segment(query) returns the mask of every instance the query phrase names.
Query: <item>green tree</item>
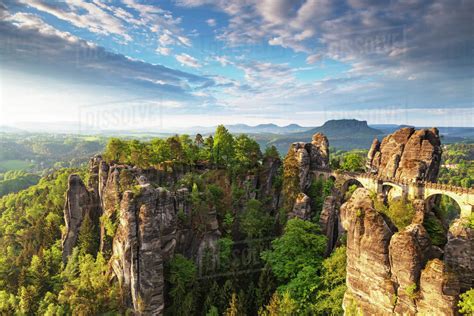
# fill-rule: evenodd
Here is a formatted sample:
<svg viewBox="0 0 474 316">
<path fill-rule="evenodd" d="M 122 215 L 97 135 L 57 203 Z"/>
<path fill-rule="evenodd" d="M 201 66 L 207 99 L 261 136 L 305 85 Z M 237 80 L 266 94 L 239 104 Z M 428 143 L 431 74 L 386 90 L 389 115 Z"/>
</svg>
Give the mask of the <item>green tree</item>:
<svg viewBox="0 0 474 316">
<path fill-rule="evenodd" d="M 177 254 L 172 259 L 170 263 L 169 281 L 171 285 L 169 293 L 172 301 L 170 309 L 174 315 L 190 315 L 194 314 L 196 306 L 196 292 L 195 290 L 197 274 L 197 270 L 195 264 L 190 260 L 179 254 Z"/>
<path fill-rule="evenodd" d="M 244 134 L 240 134 L 235 140 L 235 155 L 236 165 L 241 169 L 248 171 L 248 169 L 255 168 L 258 164 L 262 157 L 262 154 L 260 150 L 260 147 L 256 141 L 250 138 Z"/>
<path fill-rule="evenodd" d="M 262 253 L 262 257 L 270 266 L 273 272 L 280 281 L 287 281 L 295 277 L 305 266 L 320 267 L 322 262 L 326 248 L 326 237 L 320 234 L 319 226 L 314 223 L 295 218 L 288 221 L 282 236 L 271 242 L 271 249 Z"/>
<path fill-rule="evenodd" d="M 471 315 L 474 314 L 474 290 L 472 287 L 471 289 L 464 293 L 460 295 L 460 300 L 458 304 L 460 308 L 460 312 L 467 315 Z"/>
<path fill-rule="evenodd" d="M 318 275 L 320 272 L 326 246 L 326 237 L 320 234 L 319 226 L 313 223 L 296 218 L 288 221 L 283 234 L 280 238 L 275 239 L 271 244 L 271 250 L 263 251 L 262 256 L 263 260 L 267 262 L 275 275 L 282 285 L 278 289 L 280 293 L 288 291 L 293 299 L 297 302 L 300 313 L 307 313 L 310 307 L 309 304 L 314 294 L 319 282 Z"/>
<path fill-rule="evenodd" d="M 250 199 L 246 204 L 245 209 L 240 218 L 240 226 L 243 233 L 245 233 L 248 238 L 261 238 L 265 236 L 268 236 L 271 231 L 273 221 L 271 216 L 263 210 L 263 207 L 261 202 L 255 199 Z"/>
<path fill-rule="evenodd" d="M 119 303 L 118 301 L 119 295 L 117 284 L 111 286 L 109 281 L 110 277 L 108 274 L 108 266 L 100 251 L 95 259 L 89 254 L 77 257 L 77 252 L 73 256 L 71 264 L 68 261 L 69 270 L 63 275 L 68 278 L 65 280 L 64 287 L 59 294 L 58 300 L 61 305 L 67 306 L 71 313 L 77 315 L 95 315 L 119 309 Z"/>
<path fill-rule="evenodd" d="M 342 309 L 342 303 L 346 287 L 345 283 L 346 273 L 346 247 L 339 247 L 334 250 L 330 257 L 325 259 L 323 262 L 323 266 L 321 275 L 314 302 L 311 307 L 314 314 L 321 315 L 341 315 L 345 312 Z"/>
<path fill-rule="evenodd" d="M 233 136 L 229 132 L 223 125 L 219 125 L 216 130 L 213 141 L 213 150 L 212 148 L 213 156 L 213 162 L 219 165 L 229 166 L 234 158 L 235 154 L 234 147 L 234 143 L 235 141 Z"/>
<path fill-rule="evenodd" d="M 169 144 L 165 140 L 158 138 L 156 138 L 150 141 L 150 162 L 152 165 L 156 165 L 163 162 L 171 160 L 171 150 Z"/>
<path fill-rule="evenodd" d="M 91 219 L 89 214 L 86 213 L 82 222 L 81 225 L 78 237 L 78 241 L 77 243 L 79 250 L 80 254 L 84 255 L 85 254 L 91 254 L 95 255 L 97 251 L 98 247 L 98 237 L 97 239 L 98 234 L 97 230 Z"/>
<path fill-rule="evenodd" d="M 280 157 L 280 155 L 276 147 L 272 145 L 273 146 L 266 147 L 265 150 L 264 154 L 264 158 L 268 158 L 279 159 Z"/>
<path fill-rule="evenodd" d="M 343 157 L 343 160 L 341 164 L 341 169 L 346 171 L 353 172 L 360 172 L 364 171 L 364 157 L 357 153 L 349 153 Z"/>
<path fill-rule="evenodd" d="M 14 312 L 18 310 L 18 301 L 15 295 L 14 295 L 3 290 L 0 290 L 0 314 L 5 315 L 13 315 L 16 313 Z"/>
<path fill-rule="evenodd" d="M 108 142 L 105 149 L 104 153 L 104 157 L 107 161 L 112 162 L 112 161 L 119 162 L 124 162 L 124 161 L 127 157 L 126 153 L 125 153 L 127 145 L 121 140 L 117 138 L 111 138 Z"/>
</svg>

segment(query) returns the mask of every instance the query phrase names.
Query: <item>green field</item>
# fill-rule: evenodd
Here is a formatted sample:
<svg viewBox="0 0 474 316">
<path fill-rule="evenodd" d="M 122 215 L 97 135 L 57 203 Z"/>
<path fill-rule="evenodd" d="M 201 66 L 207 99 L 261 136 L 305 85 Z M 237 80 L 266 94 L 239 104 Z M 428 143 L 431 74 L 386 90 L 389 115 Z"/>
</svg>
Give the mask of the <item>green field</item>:
<svg viewBox="0 0 474 316">
<path fill-rule="evenodd" d="M 0 161 L 0 170 L 4 171 L 15 170 L 24 170 L 28 168 L 31 165 L 30 162 L 22 160 L 2 160 L 4 161 Z"/>
</svg>

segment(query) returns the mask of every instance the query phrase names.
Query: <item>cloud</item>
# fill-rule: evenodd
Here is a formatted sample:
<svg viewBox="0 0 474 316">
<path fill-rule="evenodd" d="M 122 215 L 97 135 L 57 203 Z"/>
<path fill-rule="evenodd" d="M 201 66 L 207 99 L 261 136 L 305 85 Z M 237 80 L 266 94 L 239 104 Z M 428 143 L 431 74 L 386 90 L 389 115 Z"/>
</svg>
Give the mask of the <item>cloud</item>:
<svg viewBox="0 0 474 316">
<path fill-rule="evenodd" d="M 206 23 L 211 27 L 217 26 L 216 25 L 216 20 L 214 19 L 210 19 L 206 20 Z"/>
<path fill-rule="evenodd" d="M 167 56 L 170 55 L 171 51 L 171 49 L 167 47 L 158 47 L 156 50 L 159 54 Z"/>
<path fill-rule="evenodd" d="M 182 54 L 176 55 L 176 60 L 180 62 L 182 64 L 186 66 L 194 68 L 198 68 L 202 67 L 200 63 L 193 57 L 187 54 L 183 53 Z"/>
<path fill-rule="evenodd" d="M 52 15 L 59 19 L 66 21 L 77 27 L 87 29 L 92 32 L 105 35 L 114 34 L 123 37 L 124 40 L 129 41 L 133 40 L 127 32 L 120 20 L 106 12 L 96 4 L 80 0 L 75 1 L 69 0 L 64 3 L 47 3 L 36 0 L 21 0 L 21 3 Z"/>
<path fill-rule="evenodd" d="M 227 56 L 216 56 L 215 55 L 214 60 L 220 63 L 222 67 L 223 65 L 224 67 L 230 64 L 232 64 L 232 63 Z"/>
<path fill-rule="evenodd" d="M 320 54 L 311 54 L 313 55 L 309 55 L 306 59 L 306 62 L 309 64 L 313 64 L 320 61 L 322 59 L 322 55 Z"/>
<path fill-rule="evenodd" d="M 20 29 L 27 30 L 36 30 L 43 35 L 51 37 L 58 37 L 70 42 L 74 43 L 79 41 L 79 38 L 67 32 L 60 31 L 53 27 L 43 22 L 39 17 L 35 15 L 30 13 L 25 13 L 19 12 L 12 15 L 7 16 L 4 20 L 10 22 L 14 25 Z"/>
<path fill-rule="evenodd" d="M 235 1 L 230 4 L 223 0 L 180 0 L 177 5 L 192 7 L 203 5 L 212 5 L 229 16 L 229 23 L 217 37 L 231 46 L 253 43 L 266 42 L 271 45 L 280 46 L 308 54 L 308 63 L 313 62 L 316 55 L 348 63 L 363 63 L 367 70 L 378 72 L 385 68 L 404 68 L 408 76 L 421 70 L 431 68 L 441 74 L 445 71 L 457 71 L 468 64 L 472 65 L 468 44 L 474 40 L 472 29 L 472 13 L 474 9 L 474 2 L 459 0 L 411 1 L 393 1 L 382 4 L 368 0 L 352 0 L 345 2 L 326 0 L 304 0 L 300 1 L 286 0 L 255 0 Z"/>
<path fill-rule="evenodd" d="M 193 93 L 214 84 L 211 79 L 173 69 L 160 65 L 152 64 L 107 51 L 103 48 L 78 38 L 66 32 L 59 31 L 34 14 L 18 13 L 8 16 L 0 23 L 0 42 L 3 48 L 0 52 L 3 68 L 12 70 L 30 73 L 39 73 L 69 81 L 117 88 L 138 95 L 167 95 L 182 99 L 194 99 Z M 191 64 L 194 59 L 190 59 Z"/>
</svg>

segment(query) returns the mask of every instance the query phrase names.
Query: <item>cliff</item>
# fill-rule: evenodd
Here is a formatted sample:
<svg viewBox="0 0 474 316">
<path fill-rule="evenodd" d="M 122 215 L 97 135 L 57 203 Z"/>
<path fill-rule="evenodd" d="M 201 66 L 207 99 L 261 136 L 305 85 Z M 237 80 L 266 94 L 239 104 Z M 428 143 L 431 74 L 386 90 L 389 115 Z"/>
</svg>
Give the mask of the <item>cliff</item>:
<svg viewBox="0 0 474 316">
<path fill-rule="evenodd" d="M 313 172 L 319 168 L 329 168 L 329 143 L 327 137 L 321 133 L 313 134 L 311 142 L 307 143 L 301 142 L 293 143 L 289 149 L 284 164 L 284 195 L 283 197 L 286 201 L 287 209 L 289 218 L 297 217 L 306 220 L 310 219 L 312 214 L 311 205 L 311 200 L 308 196 L 308 192 L 313 178 Z"/>
<path fill-rule="evenodd" d="M 194 261 L 200 270 L 209 270 L 213 267 L 205 266 L 209 257 L 214 267 L 218 261 L 218 241 L 221 234 L 216 205 L 207 205 L 204 209 L 197 204 L 193 205 L 189 190 L 182 184 L 189 169 L 181 167 L 163 170 L 138 168 L 134 166 L 115 164 L 108 165 L 99 155 L 91 159 L 89 165 L 89 179 L 87 187 L 79 176 L 74 174 L 70 176 L 64 213 L 66 224 L 66 230 L 63 236 L 63 260 L 66 262 L 74 247 L 78 245 L 78 240 L 85 218 L 89 216 L 100 241 L 99 249 L 109 262 L 112 280 L 118 282 L 121 293 L 122 303 L 137 314 L 152 315 L 160 315 L 164 313 L 165 297 L 164 264 L 178 253 Z M 257 171 L 236 179 L 238 186 L 244 189 L 239 205 L 235 205 L 235 216 L 242 212 L 246 201 L 260 196 L 267 197 L 265 208 L 275 214 L 279 204 L 279 188 L 273 186 L 282 162 L 276 157 L 266 157 Z M 215 202 L 230 208 L 227 196 L 231 191 L 229 176 L 224 171 L 205 168 L 194 172 L 199 172 L 210 182 L 203 185 L 217 185 L 223 192 L 222 200 Z"/>
<path fill-rule="evenodd" d="M 389 218 L 374 206 L 373 195 L 367 190 L 359 187 L 348 201 L 342 205 L 340 214 L 343 226 L 347 233 L 347 289 L 344 301 L 345 310 L 350 312 L 356 310 L 365 314 L 390 315 L 457 315 L 457 301 L 460 293 L 473 286 L 472 243 L 474 230 L 466 225 L 465 219 L 458 219 L 451 226 L 447 244 L 441 249 L 433 245 L 429 235 L 420 220 L 415 216 L 411 224 L 399 231 L 395 229 Z M 424 204 L 422 200 L 418 204 Z"/>
<path fill-rule="evenodd" d="M 404 180 L 411 180 L 416 179 L 434 182 L 436 180 L 439 170 L 442 152 L 439 134 L 437 128 L 416 130 L 410 127 L 399 129 L 399 130 L 387 136 L 380 142 L 375 138 L 369 151 L 367 159 L 367 169 L 380 176 Z"/>
</svg>

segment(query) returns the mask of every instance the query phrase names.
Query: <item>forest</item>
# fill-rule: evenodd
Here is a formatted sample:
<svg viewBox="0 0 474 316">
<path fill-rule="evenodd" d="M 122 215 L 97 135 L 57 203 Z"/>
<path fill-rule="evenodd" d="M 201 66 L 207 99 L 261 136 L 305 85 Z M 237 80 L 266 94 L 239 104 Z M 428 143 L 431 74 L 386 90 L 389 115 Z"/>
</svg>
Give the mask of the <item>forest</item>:
<svg viewBox="0 0 474 316">
<path fill-rule="evenodd" d="M 204 233 L 208 228 L 203 223 L 203 215 L 215 210 L 221 236 L 218 241 L 219 261 L 215 262 L 205 255 L 199 263 L 192 257 L 178 253 L 165 263 L 164 270 L 166 315 L 341 315 L 346 273 L 346 250 L 344 237 L 337 241 L 335 249 L 329 255 L 326 251 L 327 239 L 321 232 L 319 222 L 324 200 L 330 195 L 335 184 L 332 180 L 313 179 L 308 190 L 311 200 L 311 218 L 307 221 L 287 216 L 296 198 L 294 163 L 288 155 L 280 166 L 272 185 L 275 190 L 283 190 L 287 198 L 278 210 L 271 207 L 272 203 L 266 196 L 247 191 L 247 176 L 260 173 L 266 160 L 281 160 L 276 147 L 268 147 L 262 152 L 257 142 L 244 134 L 234 136 L 223 126 L 219 126 L 213 135 L 205 137 L 199 134 L 192 138 L 186 135 L 145 141 L 110 138 L 102 155 L 108 163 L 132 165 L 144 170 L 152 168 L 166 172 L 186 170 L 178 181 L 166 183 L 168 189 L 188 188 L 192 214 L 177 213 L 178 227 L 191 227 L 196 234 Z M 79 174 L 86 184 L 90 176 L 86 167 L 62 168 L 43 176 L 39 182 L 17 193 L 0 198 L 0 249 L 5 250 L 0 253 L 0 315 L 111 315 L 131 313 L 123 304 L 118 283 L 111 278 L 110 254 L 99 251 L 99 233 L 90 218 L 86 217 L 80 231 L 77 244 L 67 262 L 62 261 L 61 237 L 64 233 L 65 225 L 63 214 L 68 177 L 72 173 Z M 333 169 L 363 172 L 366 152 L 362 151 L 334 152 L 330 164 Z M 405 227 L 414 214 L 407 211 L 407 205 L 394 203 L 387 206 L 381 205 L 380 210 L 393 219 L 398 228 Z M 463 170 L 464 162 L 471 167 L 472 161 L 465 162 L 456 152 L 466 149 L 462 146 L 450 149 L 446 163 L 456 163 L 461 167 L 442 171 Z M 108 235 L 114 237 L 118 224 L 117 219 L 100 218 Z M 430 231 L 434 239 L 442 227 L 436 222 Z M 12 177 L 26 177 L 24 173 L 13 174 L 6 172 L 3 182 Z M 468 306 L 472 293 L 466 293 L 462 306 Z M 346 201 L 357 187 L 353 185 L 345 195 Z M 455 183 L 466 184 L 464 177 Z M 399 217 L 401 213 L 408 214 L 409 218 Z M 472 180 L 469 170 L 465 176 Z M 137 190 L 133 184 L 128 189 Z"/>
</svg>

